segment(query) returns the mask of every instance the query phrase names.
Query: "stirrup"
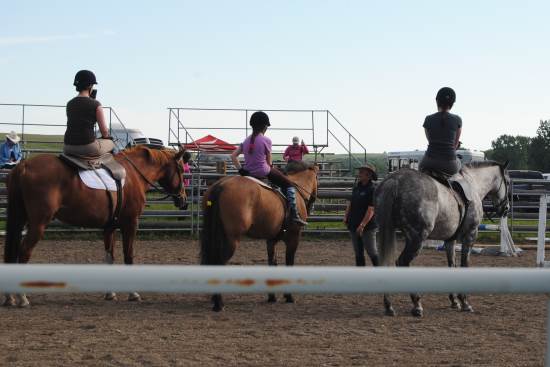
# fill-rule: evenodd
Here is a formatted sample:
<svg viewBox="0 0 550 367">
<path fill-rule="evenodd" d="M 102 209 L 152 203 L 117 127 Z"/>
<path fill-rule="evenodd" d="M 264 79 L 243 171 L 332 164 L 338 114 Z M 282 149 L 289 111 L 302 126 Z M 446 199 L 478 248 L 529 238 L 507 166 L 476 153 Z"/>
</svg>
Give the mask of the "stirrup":
<svg viewBox="0 0 550 367">
<path fill-rule="evenodd" d="M 291 218 L 293 222 L 297 223 L 303 226 L 306 226 L 308 223 L 302 219 L 299 215 L 296 215 Z"/>
</svg>

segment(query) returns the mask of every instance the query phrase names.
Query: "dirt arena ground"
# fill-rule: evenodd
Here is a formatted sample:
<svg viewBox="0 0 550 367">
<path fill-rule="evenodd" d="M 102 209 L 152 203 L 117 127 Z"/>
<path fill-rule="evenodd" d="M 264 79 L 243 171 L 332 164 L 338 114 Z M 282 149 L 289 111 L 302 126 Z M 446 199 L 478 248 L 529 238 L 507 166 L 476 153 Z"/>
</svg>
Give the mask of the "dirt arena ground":
<svg viewBox="0 0 550 367">
<path fill-rule="evenodd" d="M 101 294 L 64 294 L 60 295 L 30 295 L 31 307 L 27 309 L 0 308 L 0 366 L 215 366 L 219 365 L 276 366 L 542 366 L 546 342 L 546 295 L 476 295 L 469 298 L 476 312 L 467 314 L 451 310 L 446 295 L 424 295 L 425 316 L 420 319 L 410 316 L 411 301 L 407 295 L 396 295 L 393 300 L 399 315 L 393 318 L 383 316 L 382 298 L 377 295 L 296 295 L 296 304 L 277 303 L 268 304 L 264 295 L 229 295 L 225 297 L 226 311 L 222 313 L 211 313 L 207 295 L 142 294 L 142 303 L 130 303 L 122 293 L 116 302 L 103 301 Z M 103 259 L 102 243 L 98 241 L 43 241 L 34 251 L 32 263 L 100 263 Z M 136 247 L 137 263 L 176 264 L 196 264 L 198 256 L 198 241 L 139 241 Z M 352 249 L 348 241 L 334 240 L 312 241 L 303 241 L 297 253 L 297 265 L 353 265 Z M 517 258 L 473 256 L 473 265 L 505 267 L 535 266 L 535 251 L 527 251 L 524 256 Z M 236 264 L 264 264 L 266 257 L 264 243 L 244 242 L 231 263 Z M 444 253 L 426 249 L 413 264 L 428 266 L 446 266 Z M 279 261 L 283 262 L 284 247 L 280 244 Z M 120 262 L 121 251 L 119 246 L 117 253 Z"/>
</svg>

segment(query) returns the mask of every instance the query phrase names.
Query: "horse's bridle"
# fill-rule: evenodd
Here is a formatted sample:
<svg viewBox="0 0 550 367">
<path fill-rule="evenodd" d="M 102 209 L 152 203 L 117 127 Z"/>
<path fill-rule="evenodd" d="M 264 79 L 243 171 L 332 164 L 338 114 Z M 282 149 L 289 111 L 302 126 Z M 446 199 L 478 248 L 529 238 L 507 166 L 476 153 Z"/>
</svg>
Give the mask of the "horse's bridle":
<svg viewBox="0 0 550 367">
<path fill-rule="evenodd" d="M 507 205 L 509 200 L 508 198 L 509 190 L 508 184 L 506 181 L 506 175 L 504 169 L 500 166 L 500 171 L 502 175 L 502 180 L 497 190 L 498 193 L 504 183 L 505 187 L 505 197 L 494 206 L 496 211 L 488 213 L 488 217 L 491 221 L 496 215 L 503 217 L 507 215 L 508 211 Z"/>
<path fill-rule="evenodd" d="M 184 207 L 185 200 L 181 193 L 184 189 L 183 168 L 176 160 L 176 169 L 179 180 L 179 184 L 178 186 L 177 193 L 172 193 L 160 186 L 152 182 L 147 178 L 130 158 L 122 151 L 120 152 L 124 159 L 130 163 L 131 165 L 146 183 L 152 187 L 156 191 L 166 195 L 158 200 L 163 200 L 170 197 L 174 200 L 174 204 L 180 208 Z"/>
<path fill-rule="evenodd" d="M 314 202 L 315 202 L 317 198 L 317 194 L 316 192 L 314 193 L 307 190 L 305 188 L 298 184 L 293 182 L 293 186 L 298 190 L 298 192 L 304 201 L 305 202 L 308 214 L 309 216 L 309 213 Z M 315 179 L 318 180 L 318 178 Z"/>
</svg>

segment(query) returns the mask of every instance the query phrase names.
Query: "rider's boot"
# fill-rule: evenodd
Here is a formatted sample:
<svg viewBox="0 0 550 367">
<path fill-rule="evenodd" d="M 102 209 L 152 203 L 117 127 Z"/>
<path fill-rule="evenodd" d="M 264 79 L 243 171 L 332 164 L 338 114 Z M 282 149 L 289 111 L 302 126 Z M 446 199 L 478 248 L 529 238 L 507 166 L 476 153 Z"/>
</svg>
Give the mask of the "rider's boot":
<svg viewBox="0 0 550 367">
<path fill-rule="evenodd" d="M 290 212 L 291 220 L 299 224 L 304 226 L 307 225 L 307 222 L 300 218 L 300 216 L 297 208 L 296 193 L 295 187 L 292 186 L 287 188 L 286 193 L 287 198 L 290 209 Z"/>
</svg>

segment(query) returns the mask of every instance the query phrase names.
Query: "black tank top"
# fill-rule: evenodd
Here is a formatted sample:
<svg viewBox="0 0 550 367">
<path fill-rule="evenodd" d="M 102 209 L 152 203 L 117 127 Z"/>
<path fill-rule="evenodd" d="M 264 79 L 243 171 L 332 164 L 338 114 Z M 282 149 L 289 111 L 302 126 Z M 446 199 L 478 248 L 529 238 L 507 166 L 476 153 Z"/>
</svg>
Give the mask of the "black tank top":
<svg viewBox="0 0 550 367">
<path fill-rule="evenodd" d="M 456 152 L 454 146 L 458 129 L 462 127 L 462 121 L 459 116 L 446 112 L 438 112 L 426 117 L 423 126 L 427 130 L 429 143 L 426 155 L 432 158 L 450 160 L 456 159 Z"/>
<path fill-rule="evenodd" d="M 64 143 L 68 145 L 85 145 L 95 141 L 94 127 L 97 121 L 96 116 L 97 107 L 101 105 L 99 101 L 88 97 L 77 96 L 68 102 L 66 107 L 67 121 L 67 129 L 64 136 Z"/>
</svg>

